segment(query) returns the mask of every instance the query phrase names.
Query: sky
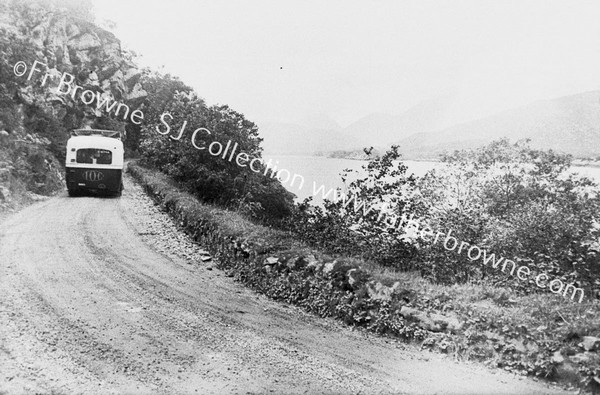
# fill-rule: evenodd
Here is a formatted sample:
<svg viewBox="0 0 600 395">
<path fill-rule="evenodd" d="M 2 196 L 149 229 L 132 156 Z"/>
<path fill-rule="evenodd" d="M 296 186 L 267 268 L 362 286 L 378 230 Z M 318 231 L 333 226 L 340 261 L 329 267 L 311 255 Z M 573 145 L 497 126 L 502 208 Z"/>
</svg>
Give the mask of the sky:
<svg viewBox="0 0 600 395">
<path fill-rule="evenodd" d="M 463 122 L 542 99 L 549 99 L 600 88 L 600 1 L 578 1 L 476 0 L 472 1 L 330 0 L 252 0 L 166 1 L 94 0 L 97 23 L 107 19 L 117 24 L 112 30 L 126 47 L 141 55 L 140 63 L 178 76 L 210 104 L 228 104 L 254 122 L 298 122 L 315 114 L 324 114 L 344 126 L 372 113 L 399 114 L 422 101 L 442 97 L 448 100 L 447 125 Z"/>
</svg>

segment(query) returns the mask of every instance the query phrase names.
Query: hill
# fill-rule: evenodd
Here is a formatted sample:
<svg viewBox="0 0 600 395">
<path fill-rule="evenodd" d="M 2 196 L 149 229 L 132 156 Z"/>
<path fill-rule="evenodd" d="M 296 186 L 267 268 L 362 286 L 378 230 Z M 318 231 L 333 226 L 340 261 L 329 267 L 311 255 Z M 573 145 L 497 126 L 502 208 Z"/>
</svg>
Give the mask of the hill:
<svg viewBox="0 0 600 395">
<path fill-rule="evenodd" d="M 399 115 L 395 116 L 383 113 L 374 113 L 362 118 L 343 129 L 343 133 L 347 136 L 358 141 L 364 140 L 366 145 L 383 146 L 388 144 L 401 138 L 410 136 L 416 133 L 429 132 L 448 126 L 446 123 L 446 113 L 449 102 L 446 97 L 439 97 L 439 98 L 423 101 L 405 111 Z"/>
<path fill-rule="evenodd" d="M 475 147 L 503 137 L 515 140 L 530 138 L 532 147 L 554 150 L 571 154 L 577 157 L 594 157 L 600 155 L 600 91 L 591 91 L 550 100 L 538 101 L 526 106 L 502 112 L 498 114 L 430 133 L 419 133 L 394 141 L 401 147 L 401 151 L 406 158 L 425 159 L 436 158 L 442 151 Z"/>
<path fill-rule="evenodd" d="M 336 130 L 336 136 L 323 146 L 331 147 L 329 151 L 347 151 L 361 155 L 362 147 L 375 146 L 381 150 L 392 144 L 400 145 L 403 156 L 408 159 L 437 159 L 442 152 L 478 147 L 503 137 L 513 140 L 530 139 L 533 148 L 550 149 L 571 154 L 577 158 L 594 158 L 600 155 L 600 91 L 590 91 L 549 100 L 538 101 L 525 106 L 501 112 L 481 119 L 450 126 L 447 125 L 447 101 L 443 98 L 422 102 L 398 116 L 380 113 L 369 115 L 343 129 Z M 315 145 L 314 141 L 306 140 L 302 148 L 307 149 Z M 322 152 L 328 150 L 314 148 L 313 152 Z"/>
</svg>

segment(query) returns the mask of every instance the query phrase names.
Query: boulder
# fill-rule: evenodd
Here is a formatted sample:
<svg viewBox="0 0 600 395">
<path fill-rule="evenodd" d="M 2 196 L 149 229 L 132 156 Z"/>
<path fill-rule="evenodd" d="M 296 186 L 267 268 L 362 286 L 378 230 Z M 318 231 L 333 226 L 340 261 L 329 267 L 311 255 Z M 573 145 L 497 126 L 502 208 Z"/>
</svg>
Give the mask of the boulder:
<svg viewBox="0 0 600 395">
<path fill-rule="evenodd" d="M 564 358 L 561 354 L 560 350 L 557 350 L 553 355 L 551 359 L 552 362 L 559 364 L 563 362 L 564 362 Z"/>
<path fill-rule="evenodd" d="M 583 339 L 582 344 L 583 348 L 587 351 L 594 351 L 600 349 L 600 338 L 592 336 L 584 336 Z"/>
<path fill-rule="evenodd" d="M 359 288 L 369 279 L 369 275 L 365 272 L 360 269 L 354 268 L 347 271 L 348 285 L 354 290 Z"/>
<path fill-rule="evenodd" d="M 416 309 L 404 306 L 400 310 L 400 315 L 407 319 L 411 319 L 417 322 L 421 328 L 434 332 L 449 331 L 455 333 L 461 330 L 463 325 L 456 317 L 447 317 L 439 314 L 422 312 Z"/>
<path fill-rule="evenodd" d="M 379 282 L 371 282 L 367 284 L 367 291 L 370 298 L 374 300 L 385 301 L 389 302 L 392 298 L 392 296 L 399 287 L 401 283 L 397 282 L 391 287 L 386 286 Z"/>
<path fill-rule="evenodd" d="M 88 80 L 88 85 L 92 86 L 99 87 L 99 79 L 97 73 L 94 71 L 93 71 L 89 73 Z"/>
<path fill-rule="evenodd" d="M 278 263 L 279 262 L 279 258 L 275 257 L 267 257 L 263 263 L 263 265 L 274 265 Z"/>
<path fill-rule="evenodd" d="M 334 270 L 337 263 L 337 260 L 335 260 L 332 262 L 325 263 L 325 264 L 323 267 L 322 272 L 324 275 L 328 275 Z"/>
<path fill-rule="evenodd" d="M 127 100 L 133 100 L 145 97 L 149 94 L 142 88 L 142 86 L 138 81 L 129 92 L 125 94 L 126 101 Z"/>
<path fill-rule="evenodd" d="M 71 39 L 68 43 L 69 46 L 79 51 L 83 50 L 87 50 L 99 47 L 103 44 L 97 35 L 91 32 L 88 32 Z"/>
<path fill-rule="evenodd" d="M 131 69 L 127 70 L 124 76 L 124 80 L 127 81 L 142 74 L 142 71 L 138 69 L 133 68 L 129 68 Z"/>
</svg>

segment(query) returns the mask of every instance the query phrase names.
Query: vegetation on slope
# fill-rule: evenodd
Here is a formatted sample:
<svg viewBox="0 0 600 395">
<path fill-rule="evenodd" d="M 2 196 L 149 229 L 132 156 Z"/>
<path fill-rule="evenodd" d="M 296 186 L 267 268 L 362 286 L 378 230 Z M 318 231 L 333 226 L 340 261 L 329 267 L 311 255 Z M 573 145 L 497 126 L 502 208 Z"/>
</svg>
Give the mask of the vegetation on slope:
<svg viewBox="0 0 600 395">
<path fill-rule="evenodd" d="M 211 143 L 218 142 L 221 147 L 231 146 L 230 152 L 247 154 L 249 158 L 261 158 L 262 148 L 257 126 L 238 112 L 225 105 L 208 106 L 192 89 L 171 76 L 147 72 L 142 80 L 144 87 L 148 92 L 144 111 L 146 121 L 141 129 L 139 149 L 143 162 L 162 171 L 184 185 L 187 190 L 203 201 L 241 210 L 250 216 L 265 221 L 283 218 L 289 214 L 293 204 L 293 197 L 263 164 L 255 163 L 254 169 L 260 168 L 259 172 L 252 171 L 247 163 L 242 167 L 232 160 L 211 154 L 209 148 Z M 204 128 L 194 135 L 193 131 Z M 166 133 L 171 128 L 167 136 L 160 133 Z M 170 116 L 162 118 L 165 113 Z"/>
</svg>

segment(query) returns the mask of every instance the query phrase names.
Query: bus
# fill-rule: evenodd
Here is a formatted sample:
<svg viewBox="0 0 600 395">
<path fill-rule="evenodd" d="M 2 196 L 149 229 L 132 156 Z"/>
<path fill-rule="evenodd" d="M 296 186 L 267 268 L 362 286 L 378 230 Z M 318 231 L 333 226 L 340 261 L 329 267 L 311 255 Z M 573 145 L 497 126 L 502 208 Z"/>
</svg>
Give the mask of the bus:
<svg viewBox="0 0 600 395">
<path fill-rule="evenodd" d="M 116 131 L 93 129 L 78 129 L 72 131 L 71 136 L 67 142 L 65 167 L 67 188 L 70 197 L 77 196 L 87 192 L 117 196 L 121 196 L 123 188 L 122 174 L 124 163 L 124 150 L 120 132 Z"/>
</svg>

